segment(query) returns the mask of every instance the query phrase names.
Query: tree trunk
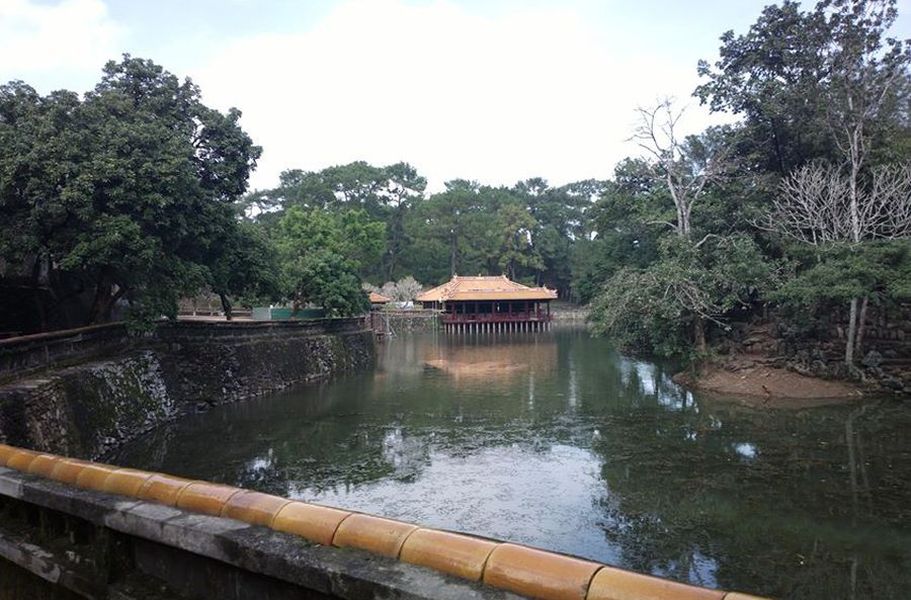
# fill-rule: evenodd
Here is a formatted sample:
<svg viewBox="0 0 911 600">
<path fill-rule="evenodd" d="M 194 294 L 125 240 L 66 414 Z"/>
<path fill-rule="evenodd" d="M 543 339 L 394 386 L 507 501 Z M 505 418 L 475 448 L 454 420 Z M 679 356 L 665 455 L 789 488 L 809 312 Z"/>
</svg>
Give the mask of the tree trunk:
<svg viewBox="0 0 911 600">
<path fill-rule="evenodd" d="M 389 262 L 387 270 L 387 281 L 394 281 L 394 277 L 395 269 L 397 265 L 397 253 L 394 249 L 390 251 L 390 255 Z"/>
<path fill-rule="evenodd" d="M 87 319 L 87 324 L 92 324 L 99 323 L 109 311 L 108 305 L 111 297 L 112 283 L 104 270 L 98 276 L 94 299 Z"/>
<path fill-rule="evenodd" d="M 219 296 L 225 317 L 227 321 L 232 321 L 232 308 L 229 300 L 226 294 L 219 292 Z"/>
<path fill-rule="evenodd" d="M 863 359 L 863 342 L 867 317 L 869 297 L 865 295 L 862 300 L 858 320 L 855 347 L 855 355 Z"/>
<path fill-rule="evenodd" d="M 785 166 L 785 161 L 782 152 L 779 137 L 774 119 L 769 120 L 774 151 L 779 168 L 779 172 L 783 178 L 788 172 Z"/>
<path fill-rule="evenodd" d="M 457 240 L 457 236 L 453 233 L 451 233 L 450 246 L 450 253 L 451 275 L 453 278 L 457 272 L 457 249 L 458 245 Z"/>
<path fill-rule="evenodd" d="M 698 352 L 705 353 L 707 348 L 705 333 L 705 319 L 699 315 L 694 316 L 694 340 L 695 346 Z"/>
<path fill-rule="evenodd" d="M 111 319 L 114 307 L 118 301 L 126 292 L 126 288 L 118 287 L 117 291 L 109 297 L 103 309 L 102 315 L 105 322 L 109 322 Z"/>
<path fill-rule="evenodd" d="M 849 318 L 845 356 L 845 363 L 848 365 L 853 365 L 854 359 L 854 350 L 857 328 L 858 298 L 852 298 L 850 305 Z"/>
</svg>

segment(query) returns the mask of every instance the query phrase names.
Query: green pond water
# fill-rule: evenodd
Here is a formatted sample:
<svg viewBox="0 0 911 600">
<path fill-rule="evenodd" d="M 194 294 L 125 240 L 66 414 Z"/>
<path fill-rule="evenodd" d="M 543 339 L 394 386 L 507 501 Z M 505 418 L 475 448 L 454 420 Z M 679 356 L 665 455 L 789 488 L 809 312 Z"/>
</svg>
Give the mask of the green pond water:
<svg viewBox="0 0 911 600">
<path fill-rule="evenodd" d="M 443 334 L 395 339 L 380 346 L 377 370 L 214 410 L 167 426 L 125 448 L 113 462 L 245 487 L 304 500 L 533 545 L 697 584 L 787 598 L 910 598 L 911 587 L 911 405 L 888 399 L 802 409 L 752 408 L 734 400 L 696 396 L 671 381 L 672 369 L 618 355 L 606 341 L 575 330 L 549 333 L 451 337 Z"/>
</svg>

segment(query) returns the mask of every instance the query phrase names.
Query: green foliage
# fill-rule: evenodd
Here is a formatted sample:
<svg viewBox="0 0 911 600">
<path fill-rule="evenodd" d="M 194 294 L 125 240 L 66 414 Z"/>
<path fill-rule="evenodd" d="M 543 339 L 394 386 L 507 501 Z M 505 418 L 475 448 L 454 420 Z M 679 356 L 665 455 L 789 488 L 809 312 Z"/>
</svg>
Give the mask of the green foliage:
<svg viewBox="0 0 911 600">
<path fill-rule="evenodd" d="M 48 285 L 56 298 L 79 296 L 82 288 L 90 304 L 86 321 L 95 322 L 108 319 L 115 303 L 121 298 L 130 303 L 132 317 L 140 322 L 175 313 L 177 296 L 194 292 L 207 281 L 212 247 L 235 226 L 231 205 L 242 192 L 260 151 L 238 125 L 240 113 L 233 109 L 224 115 L 201 104 L 199 89 L 189 80 L 181 81 L 152 62 L 125 56 L 121 62 L 108 62 L 100 83 L 82 99 L 72 92 L 55 92 L 43 98 L 20 81 L 0 86 L 0 206 L 5 218 L 0 224 L 0 254 L 12 264 L 40 264 L 31 275 L 37 285 Z"/>
<path fill-rule="evenodd" d="M 229 234 L 222 237 L 212 249 L 213 259 L 211 263 L 209 287 L 225 301 L 229 297 L 236 297 L 246 306 L 269 303 L 279 300 L 281 296 L 280 268 L 275 247 L 271 240 L 260 227 L 248 222 L 241 222 L 228 230 Z"/>
<path fill-rule="evenodd" d="M 361 288 L 360 280 L 356 274 L 352 261 L 327 249 L 319 249 L 312 252 L 290 256 L 285 260 L 283 273 L 286 287 L 296 309 L 307 303 L 324 308 L 329 316 L 346 316 L 362 314 L 369 308 L 368 298 Z"/>
<path fill-rule="evenodd" d="M 281 262 L 282 284 L 285 297 L 290 298 L 296 307 L 309 303 L 325 308 L 329 314 L 336 316 L 360 314 L 370 306 L 361 287 L 359 272 L 364 266 L 378 259 L 383 249 L 385 229 L 384 224 L 369 220 L 365 211 L 360 209 L 337 212 L 291 206 L 277 224 L 276 243 Z"/>
<path fill-rule="evenodd" d="M 364 276 L 377 280 L 388 278 L 402 271 L 403 254 L 407 251 L 405 220 L 415 204 L 422 200 L 426 182 L 410 164 L 400 163 L 378 168 L 359 160 L 350 164 L 330 167 L 318 172 L 291 170 L 281 173 L 279 186 L 273 189 L 251 193 L 244 199 L 247 210 L 255 214 L 256 220 L 267 227 L 275 225 L 282 217 L 284 211 L 293 207 L 305 209 L 320 209 L 335 213 L 364 215 L 363 218 L 387 224 L 382 248 L 377 255 L 373 246 L 364 251 L 371 257 L 362 256 L 360 270 Z"/>
<path fill-rule="evenodd" d="M 770 297 L 780 302 L 818 311 L 845 304 L 854 298 L 868 296 L 878 301 L 911 299 L 911 289 L 908 285 L 911 271 L 911 242 L 902 240 L 873 242 L 855 245 L 834 245 L 822 248 L 812 254 L 811 262 L 785 283 Z"/>
<path fill-rule="evenodd" d="M 537 223 L 533 216 L 522 206 L 510 203 L 501 207 L 497 214 L 499 242 L 496 249 L 498 265 L 509 278 L 516 279 L 519 269 L 530 270 L 538 270 L 543 268 L 544 264 L 536 248 L 532 243 L 532 236 Z"/>
<path fill-rule="evenodd" d="M 719 60 L 712 67 L 705 61 L 699 62 L 698 73 L 709 80 L 696 88 L 696 95 L 714 111 L 728 112 L 746 117 L 746 128 L 742 133 L 739 151 L 763 170 L 782 175 L 812 159 L 832 153 L 832 141 L 826 134 L 825 109 L 821 87 L 825 69 L 820 51 L 830 39 L 825 20 L 819 12 L 803 12 L 799 3 L 788 0 L 779 5 L 768 5 L 746 34 L 737 37 L 732 30 L 722 34 Z"/>
<path fill-rule="evenodd" d="M 278 188 L 250 193 L 244 201 L 247 214 L 266 229 L 275 230 L 286 211 L 296 207 L 306 210 L 320 209 L 333 214 L 345 214 L 354 209 L 363 211 L 370 220 L 386 223 L 383 250 L 378 257 L 371 246 L 367 253 L 372 258 L 360 257 L 359 274 L 370 282 L 387 281 L 407 274 L 432 283 L 441 283 L 456 273 L 505 273 L 515 278 L 556 288 L 568 297 L 572 278 L 571 263 L 575 242 L 585 236 L 588 224 L 584 214 L 606 185 L 605 181 L 587 180 L 553 189 L 541 178 L 523 181 L 510 188 L 483 186 L 468 180 L 450 180 L 442 192 L 425 197 L 426 181 L 407 162 L 378 168 L 362 161 L 313 172 L 291 170 L 283 173 Z"/>
<path fill-rule="evenodd" d="M 677 217 L 667 184 L 652 174 L 653 163 L 634 158 L 618 164 L 613 184 L 589 213 L 594 238 L 576 245 L 573 285 L 580 299 L 593 299 L 593 328 L 611 335 L 627 347 L 668 356 L 693 356 L 704 334 L 723 336 L 730 320 L 749 318 L 762 305 L 771 302 L 796 321 L 811 323 L 814 317 L 862 297 L 880 305 L 908 297 L 909 261 L 907 241 L 849 244 L 807 249 L 759 231 L 754 226 L 777 192 L 780 178 L 812 160 L 842 161 L 847 132 L 861 132 L 869 159 L 863 168 L 910 160 L 911 136 L 906 116 L 911 89 L 908 67 L 911 60 L 907 43 L 889 39 L 884 34 L 898 16 L 893 0 L 822 0 L 810 11 L 791 1 L 767 7 L 745 35 L 723 34 L 719 58 L 713 65 L 700 61 L 699 72 L 705 81 L 694 93 L 712 109 L 743 117 L 736 126 L 710 129 L 681 143 L 693 156 L 709 156 L 713 148 L 723 148 L 730 161 L 725 176 L 712 180 L 694 206 L 691 231 L 674 232 Z M 865 130 L 855 129 L 861 114 Z"/>
<path fill-rule="evenodd" d="M 298 206 L 292 206 L 285 213 L 278 225 L 277 240 L 279 251 L 286 255 L 304 254 L 321 250 L 327 250 L 344 258 L 357 270 L 378 260 L 383 251 L 385 228 L 383 223 L 371 220 L 364 210 L 354 209 L 341 212 L 332 212 L 316 209 L 306 210 Z"/>
<path fill-rule="evenodd" d="M 661 241 L 658 259 L 645 268 L 621 267 L 607 282 L 593 304 L 592 323 L 594 332 L 610 335 L 622 346 L 635 351 L 676 358 L 695 357 L 697 350 L 693 345 L 692 330 L 701 322 L 709 322 L 724 327 L 724 321 L 738 311 L 748 309 L 758 299 L 760 291 L 772 289 L 779 283 L 780 267 L 766 259 L 751 238 L 740 234 L 728 237 L 714 237 L 699 246 L 671 235 Z"/>
</svg>

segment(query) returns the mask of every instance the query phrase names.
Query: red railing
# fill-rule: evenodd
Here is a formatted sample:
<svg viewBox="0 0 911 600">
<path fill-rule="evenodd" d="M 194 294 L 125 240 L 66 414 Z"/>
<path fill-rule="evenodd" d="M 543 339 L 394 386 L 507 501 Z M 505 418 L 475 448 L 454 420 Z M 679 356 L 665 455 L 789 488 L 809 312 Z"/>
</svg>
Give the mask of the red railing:
<svg viewBox="0 0 911 600">
<path fill-rule="evenodd" d="M 447 324 L 456 323 L 482 323 L 505 322 L 542 322 L 551 320 L 551 316 L 545 312 L 525 312 L 521 313 L 442 313 L 442 322 Z"/>
</svg>

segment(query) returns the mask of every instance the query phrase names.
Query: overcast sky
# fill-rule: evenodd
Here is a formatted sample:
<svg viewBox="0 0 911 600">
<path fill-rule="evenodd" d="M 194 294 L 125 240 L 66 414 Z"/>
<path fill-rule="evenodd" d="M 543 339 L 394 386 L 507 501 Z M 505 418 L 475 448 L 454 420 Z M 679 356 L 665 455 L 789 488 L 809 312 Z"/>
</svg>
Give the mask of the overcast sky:
<svg viewBox="0 0 911 600">
<path fill-rule="evenodd" d="M 599 1 L 391 0 L 286 1 L 280 0 L 43 0 L 0 0 L 0 82 L 21 78 L 43 92 L 63 88 L 85 92 L 98 81 L 103 63 L 125 52 L 153 60 L 181 77 L 189 76 L 201 86 L 206 104 L 223 110 L 234 105 L 243 111 L 242 126 L 265 151 L 250 184 L 256 188 L 273 187 L 284 168 L 312 170 L 363 159 L 378 166 L 406 160 L 429 178 L 432 190 L 451 178 L 473 179 L 490 184 L 511 184 L 520 179 L 540 175 L 556 185 L 582 179 L 610 177 L 617 161 L 637 151 L 630 138 L 636 105 L 654 104 L 657 98 L 672 95 L 688 106 L 686 128 L 693 133 L 713 120 L 690 94 L 697 84 L 696 65 L 699 58 L 714 60 L 723 31 L 745 32 L 769 0 L 603 0 Z M 911 0 L 900 0 L 899 36 L 911 37 Z"/>
</svg>

